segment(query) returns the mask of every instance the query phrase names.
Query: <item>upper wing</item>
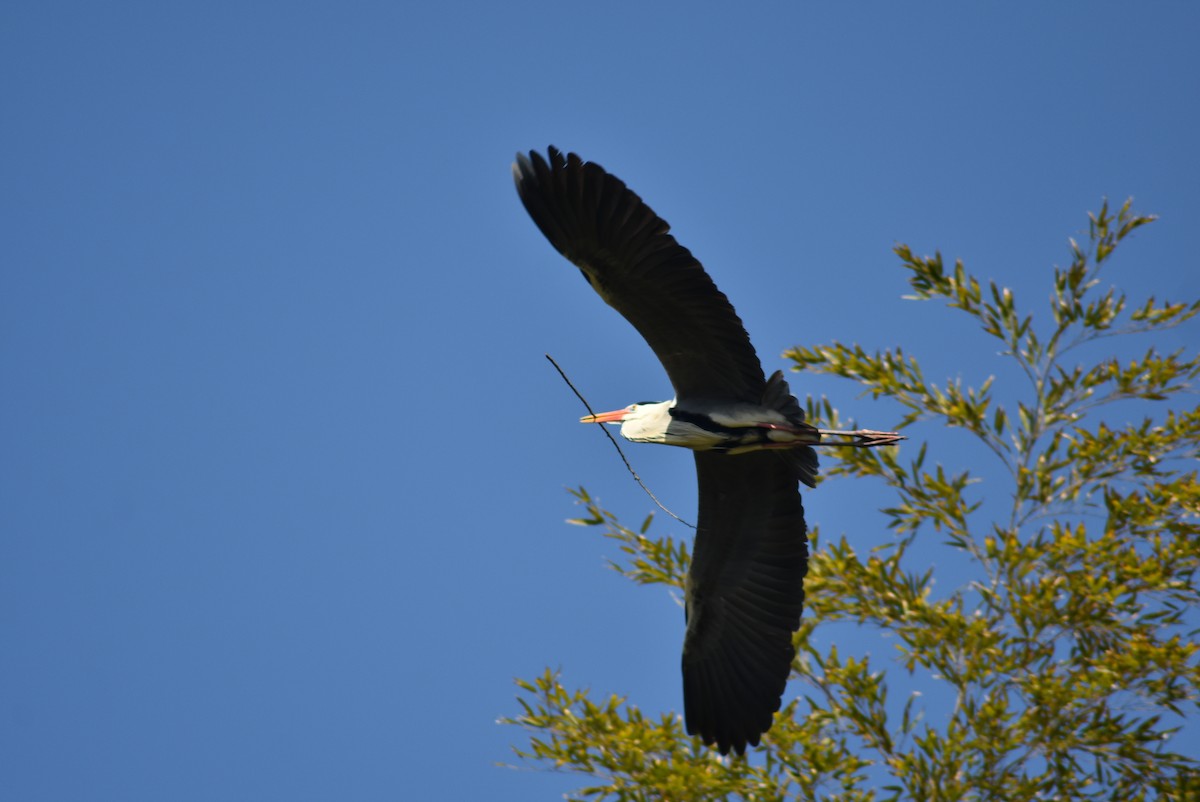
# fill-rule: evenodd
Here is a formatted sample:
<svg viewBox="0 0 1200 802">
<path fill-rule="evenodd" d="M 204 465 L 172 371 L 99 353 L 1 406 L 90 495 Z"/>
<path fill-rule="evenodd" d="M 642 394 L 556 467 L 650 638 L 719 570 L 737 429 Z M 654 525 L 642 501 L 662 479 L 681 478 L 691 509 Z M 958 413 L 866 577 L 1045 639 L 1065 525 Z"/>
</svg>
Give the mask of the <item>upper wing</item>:
<svg viewBox="0 0 1200 802">
<path fill-rule="evenodd" d="M 551 146 L 548 162 L 535 152 L 519 154 L 513 172 L 520 198 L 534 221 L 556 249 L 579 267 L 595 290 L 639 331 L 663 364 L 679 399 L 691 398 L 724 399 L 758 402 L 765 386 L 761 364 L 734 309 L 694 257 L 669 234 L 669 226 L 620 180 L 593 163 L 585 163 L 574 153 L 565 157 Z"/>
<path fill-rule="evenodd" d="M 803 583 L 808 561 L 806 527 L 794 469 L 776 453 L 761 451 L 734 456 L 696 451 L 700 503 L 698 526 L 686 593 L 687 629 L 682 660 L 686 729 L 726 753 L 732 748 L 742 754 L 747 744 L 756 745 L 777 712 L 795 654 L 791 635 L 799 626 L 804 596 Z"/>
</svg>

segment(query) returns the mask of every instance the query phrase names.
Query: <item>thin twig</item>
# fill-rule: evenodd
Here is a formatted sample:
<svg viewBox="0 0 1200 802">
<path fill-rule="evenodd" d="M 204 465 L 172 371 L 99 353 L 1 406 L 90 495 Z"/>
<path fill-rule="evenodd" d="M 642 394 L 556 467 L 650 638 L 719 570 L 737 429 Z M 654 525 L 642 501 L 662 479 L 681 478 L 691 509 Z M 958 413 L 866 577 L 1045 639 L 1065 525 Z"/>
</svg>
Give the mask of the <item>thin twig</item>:
<svg viewBox="0 0 1200 802">
<path fill-rule="evenodd" d="M 696 527 L 668 509 L 644 483 L 640 477 L 632 467 L 616 440 L 606 428 L 601 424 L 600 429 L 610 441 L 620 456 L 630 474 L 647 495 L 651 498 L 658 507 L 681 523 L 690 528 L 695 529 Z M 596 414 L 586 400 L 570 381 L 563 370 L 549 354 L 545 354 L 546 357 L 555 368 L 566 383 L 583 404 L 590 414 L 594 416 Z"/>
</svg>

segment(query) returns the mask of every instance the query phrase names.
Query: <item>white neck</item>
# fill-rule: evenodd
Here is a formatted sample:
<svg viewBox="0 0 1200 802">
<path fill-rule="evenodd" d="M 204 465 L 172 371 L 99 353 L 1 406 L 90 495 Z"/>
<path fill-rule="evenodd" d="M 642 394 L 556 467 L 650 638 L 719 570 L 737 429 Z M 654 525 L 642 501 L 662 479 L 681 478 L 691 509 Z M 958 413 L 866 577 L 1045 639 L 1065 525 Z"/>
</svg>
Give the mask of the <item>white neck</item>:
<svg viewBox="0 0 1200 802">
<path fill-rule="evenodd" d="M 635 405 L 634 409 L 623 419 L 620 431 L 622 436 L 629 441 L 667 443 L 667 431 L 672 421 L 669 410 L 676 404 L 675 400 Z"/>
</svg>

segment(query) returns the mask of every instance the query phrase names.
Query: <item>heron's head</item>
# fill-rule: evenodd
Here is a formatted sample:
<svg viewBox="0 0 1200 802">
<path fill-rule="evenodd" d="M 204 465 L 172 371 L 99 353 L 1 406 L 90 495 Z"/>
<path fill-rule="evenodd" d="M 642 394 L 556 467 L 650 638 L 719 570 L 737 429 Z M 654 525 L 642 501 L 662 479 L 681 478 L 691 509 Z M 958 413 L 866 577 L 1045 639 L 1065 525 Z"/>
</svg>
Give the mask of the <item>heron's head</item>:
<svg viewBox="0 0 1200 802">
<path fill-rule="evenodd" d="M 643 442 L 661 442 L 671 419 L 669 410 L 676 402 L 672 400 L 659 402 L 639 402 L 618 410 L 585 416 L 580 419 L 580 423 L 620 423 L 622 436 L 629 440 Z"/>
</svg>

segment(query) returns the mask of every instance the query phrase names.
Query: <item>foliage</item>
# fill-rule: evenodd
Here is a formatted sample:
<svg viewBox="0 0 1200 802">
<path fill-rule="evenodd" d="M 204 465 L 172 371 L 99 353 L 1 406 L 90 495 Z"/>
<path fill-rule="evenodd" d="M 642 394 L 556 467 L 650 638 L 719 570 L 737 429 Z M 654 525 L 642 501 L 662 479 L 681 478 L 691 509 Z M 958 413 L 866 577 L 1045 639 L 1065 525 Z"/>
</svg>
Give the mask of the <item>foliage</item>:
<svg viewBox="0 0 1200 802">
<path fill-rule="evenodd" d="M 684 734 L 676 714 L 652 718 L 618 697 L 594 703 L 585 691 L 566 689 L 555 673 L 520 682 L 522 714 L 507 720 L 528 730 L 530 746 L 516 751 L 529 762 L 591 778 L 576 798 L 631 800 L 778 799 L 895 800 L 1200 799 L 1194 764 L 1177 752 L 1175 734 L 1200 701 L 1195 625 L 1200 608 L 1195 579 L 1200 560 L 1200 407 L 1186 407 L 1188 385 L 1200 372 L 1200 357 L 1149 349 L 1135 358 L 1084 358 L 1102 338 L 1154 335 L 1196 316 L 1200 303 L 1147 302 L 1134 308 L 1117 289 L 1099 290 L 1099 274 L 1127 235 L 1154 219 L 1134 214 L 1128 202 L 1114 213 L 1106 205 L 1090 219 L 1088 248 L 1071 241 L 1071 263 L 1054 271 L 1049 317 L 1035 320 L 1005 287 L 982 284 L 959 262 L 949 271 L 939 255 L 917 258 L 906 245 L 896 248 L 917 300 L 943 299 L 1003 344 L 1003 359 L 1019 368 L 1010 401 L 998 400 L 992 377 L 973 388 L 956 379 L 940 386 L 926 380 L 917 359 L 897 347 L 873 353 L 841 344 L 788 350 L 798 369 L 841 376 L 901 405 L 904 428 L 926 421 L 964 430 L 985 446 L 999 464 L 985 487 L 969 467 L 927 466 L 927 444 L 903 462 L 898 449 L 847 449 L 826 477 L 876 477 L 895 492 L 896 502 L 882 511 L 895 538 L 864 555 L 843 538 L 814 542 L 794 676 L 802 695 L 785 705 L 759 751 L 747 758 L 723 758 Z M 628 529 L 581 489 L 575 494 L 588 513 L 575 522 L 599 527 L 619 544 L 626 558 L 612 567 L 636 582 L 681 589 L 689 552 L 684 542 Z M 899 649 L 895 662 L 848 655 L 813 645 L 814 629 L 842 620 L 887 633 Z M 930 533 L 938 534 L 973 566 L 968 581 L 936 594 L 928 557 Z M 954 701 L 949 713 L 930 715 L 917 692 L 899 700 L 889 697 L 888 676 Z M 836 410 L 825 400 L 809 402 L 809 413 L 840 429 Z M 1129 401 L 1155 402 L 1136 406 L 1143 419 L 1125 422 Z M 939 589 L 961 580 L 942 576 Z"/>
</svg>

